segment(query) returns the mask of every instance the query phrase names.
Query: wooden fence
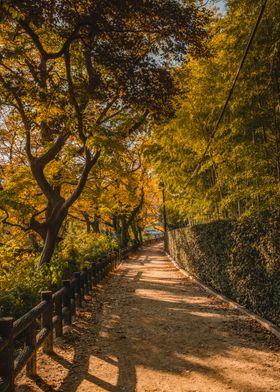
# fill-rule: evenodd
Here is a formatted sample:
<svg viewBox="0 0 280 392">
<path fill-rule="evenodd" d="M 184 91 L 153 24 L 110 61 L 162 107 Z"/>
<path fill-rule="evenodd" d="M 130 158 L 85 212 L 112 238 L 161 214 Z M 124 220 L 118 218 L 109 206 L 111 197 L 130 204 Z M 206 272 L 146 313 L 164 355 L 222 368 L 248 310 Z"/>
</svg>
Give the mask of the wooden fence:
<svg viewBox="0 0 280 392">
<path fill-rule="evenodd" d="M 71 325 L 73 316 L 75 316 L 77 308 L 82 307 L 84 296 L 92 291 L 94 285 L 98 283 L 126 257 L 130 251 L 135 249 L 134 247 L 111 252 L 105 257 L 93 262 L 90 268 L 85 267 L 81 272 L 75 272 L 72 280 L 63 280 L 63 287 L 54 293 L 50 291 L 41 292 L 41 302 L 15 322 L 12 318 L 4 318 L 0 319 L 0 392 L 13 392 L 15 389 L 14 379 L 26 365 L 27 376 L 31 377 L 36 375 L 36 357 L 38 349 L 42 346 L 44 353 L 51 353 L 53 350 L 53 341 L 54 335 L 58 337 L 63 335 L 63 325 Z M 24 340 L 24 348 L 15 359 L 15 342 L 19 337 Z M 145 243 L 149 243 L 160 240 L 160 238 L 154 240 L 150 240 Z"/>
</svg>

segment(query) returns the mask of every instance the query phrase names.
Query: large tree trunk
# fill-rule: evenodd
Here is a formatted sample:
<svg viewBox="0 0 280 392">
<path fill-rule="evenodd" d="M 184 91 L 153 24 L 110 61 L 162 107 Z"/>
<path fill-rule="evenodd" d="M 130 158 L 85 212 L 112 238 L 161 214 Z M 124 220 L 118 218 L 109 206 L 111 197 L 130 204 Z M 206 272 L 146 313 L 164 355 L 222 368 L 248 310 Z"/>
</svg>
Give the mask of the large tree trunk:
<svg viewBox="0 0 280 392">
<path fill-rule="evenodd" d="M 49 229 L 47 232 L 46 238 L 44 244 L 39 263 L 39 267 L 46 264 L 50 264 L 52 256 L 53 256 L 57 242 L 57 240 L 58 230 Z"/>
<path fill-rule="evenodd" d="M 100 233 L 100 216 L 98 214 L 94 214 L 94 218 L 91 224 L 93 232 L 96 233 Z"/>
<path fill-rule="evenodd" d="M 41 237 L 44 242 L 43 250 L 39 262 L 39 268 L 44 264 L 49 264 L 52 256 L 55 250 L 55 247 L 58 241 L 58 234 L 63 222 L 67 216 L 69 209 L 82 193 L 88 177 L 89 172 L 97 161 L 100 155 L 100 151 L 97 151 L 93 157 L 87 149 L 87 159 L 78 183 L 75 189 L 66 201 L 60 194 L 61 188 L 60 187 L 51 187 L 45 176 L 42 168 L 34 157 L 31 158 L 31 166 L 32 172 L 43 192 L 48 200 L 46 211 L 46 220 L 42 223 L 32 217 L 30 221 L 30 228 L 37 232 Z"/>
<path fill-rule="evenodd" d="M 121 218 L 120 236 L 120 243 L 121 247 L 125 248 L 128 246 L 129 240 L 129 235 L 128 231 L 129 229 L 129 225 L 127 222 L 125 215 L 122 215 Z"/>
<path fill-rule="evenodd" d="M 128 246 L 129 240 L 129 234 L 128 232 L 129 226 L 125 225 L 123 227 L 122 225 L 121 232 L 121 242 L 120 240 L 121 246 L 122 248 L 126 248 Z"/>
<path fill-rule="evenodd" d="M 86 225 L 86 231 L 88 235 L 91 231 L 91 224 L 89 215 L 85 212 L 84 211 L 83 215 L 85 219 Z"/>
<path fill-rule="evenodd" d="M 142 231 L 141 227 L 138 226 L 137 230 L 138 229 L 139 236 L 140 244 L 143 244 L 143 240 Z"/>
<path fill-rule="evenodd" d="M 43 237 L 44 244 L 42 252 L 40 257 L 39 266 L 40 267 L 46 264 L 50 264 L 53 255 L 57 244 L 59 239 L 58 237 L 59 231 L 67 215 L 68 211 L 63 209 L 59 210 L 53 217 L 49 219 L 48 225 L 46 226 L 45 233 Z"/>
<path fill-rule="evenodd" d="M 134 241 L 135 245 L 139 245 L 140 243 L 139 233 L 138 228 L 137 228 L 135 223 L 133 222 L 132 221 L 131 227 L 134 237 Z"/>
</svg>

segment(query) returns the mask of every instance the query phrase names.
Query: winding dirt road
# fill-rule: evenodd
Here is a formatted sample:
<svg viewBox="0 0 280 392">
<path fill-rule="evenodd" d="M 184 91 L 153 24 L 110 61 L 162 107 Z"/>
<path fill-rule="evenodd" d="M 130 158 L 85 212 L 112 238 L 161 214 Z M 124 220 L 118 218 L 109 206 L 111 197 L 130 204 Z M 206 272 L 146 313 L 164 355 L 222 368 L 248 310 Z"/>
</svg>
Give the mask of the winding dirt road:
<svg viewBox="0 0 280 392">
<path fill-rule="evenodd" d="M 30 380 L 22 376 L 18 381 L 17 392 L 49 391 L 86 392 L 116 391 L 139 392 L 207 392 L 218 391 L 263 392 L 280 391 L 280 350 L 279 341 L 248 318 L 205 292 L 199 287 L 181 275 L 163 254 L 161 245 L 154 245 L 139 251 L 128 260 L 97 289 L 93 297 L 88 297 L 86 304 L 73 326 L 62 339 L 57 340 L 55 354 L 49 357 L 40 353 L 39 370 L 40 377 Z"/>
</svg>

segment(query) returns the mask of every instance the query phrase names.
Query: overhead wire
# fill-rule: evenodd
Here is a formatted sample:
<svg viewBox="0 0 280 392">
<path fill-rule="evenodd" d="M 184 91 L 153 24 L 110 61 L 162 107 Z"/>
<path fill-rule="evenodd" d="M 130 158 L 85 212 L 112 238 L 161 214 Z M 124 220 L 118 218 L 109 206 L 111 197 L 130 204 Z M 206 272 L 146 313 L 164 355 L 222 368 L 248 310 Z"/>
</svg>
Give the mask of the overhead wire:
<svg viewBox="0 0 280 392">
<path fill-rule="evenodd" d="M 202 164 L 209 149 L 218 130 L 225 113 L 230 100 L 233 94 L 236 85 L 244 65 L 252 44 L 257 32 L 264 14 L 268 1 L 269 0 L 265 0 L 262 5 L 255 24 L 249 39 L 242 58 L 241 62 L 239 66 L 228 94 L 217 121 L 208 141 L 207 145 L 196 166 L 191 176 L 187 182 L 185 186 L 187 187 L 195 176 L 196 176 L 201 167 Z"/>
</svg>

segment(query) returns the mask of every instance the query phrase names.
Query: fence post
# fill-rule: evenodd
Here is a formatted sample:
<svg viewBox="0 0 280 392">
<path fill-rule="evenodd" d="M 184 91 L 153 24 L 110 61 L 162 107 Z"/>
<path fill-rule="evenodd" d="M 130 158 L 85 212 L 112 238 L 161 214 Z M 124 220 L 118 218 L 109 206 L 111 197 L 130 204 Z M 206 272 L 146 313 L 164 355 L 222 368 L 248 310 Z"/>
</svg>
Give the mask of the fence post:
<svg viewBox="0 0 280 392">
<path fill-rule="evenodd" d="M 117 251 L 114 251 L 114 262 L 113 266 L 114 270 L 116 269 L 118 261 L 118 255 Z"/>
<path fill-rule="evenodd" d="M 93 285 L 93 277 L 92 266 L 88 268 L 88 277 L 89 287 L 89 291 L 92 291 Z"/>
<path fill-rule="evenodd" d="M 89 291 L 88 275 L 88 268 L 86 267 L 83 268 L 84 276 L 83 282 L 84 286 L 84 291 L 87 295 Z"/>
<path fill-rule="evenodd" d="M 46 311 L 43 313 L 42 318 L 42 328 L 46 328 L 49 332 L 49 335 L 45 342 L 43 346 L 43 350 L 46 354 L 47 353 L 53 352 L 53 324 L 52 320 L 53 314 L 53 305 L 52 292 L 50 291 L 46 291 L 41 293 L 41 297 L 43 301 L 46 301 L 48 305 Z"/>
<path fill-rule="evenodd" d="M 63 283 L 64 288 L 65 286 L 66 291 L 64 295 L 63 296 L 63 306 L 67 308 L 67 312 L 65 316 L 65 324 L 70 325 L 72 324 L 71 304 L 71 284 L 70 280 L 64 280 Z"/>
<path fill-rule="evenodd" d="M 103 258 L 101 258 L 100 263 L 100 281 L 102 281 L 104 277 L 104 267 Z"/>
<path fill-rule="evenodd" d="M 100 280 L 101 282 L 104 278 L 104 255 L 101 259 L 100 264 L 100 272 L 101 270 L 100 276 Z"/>
<path fill-rule="evenodd" d="M 71 316 L 75 316 L 76 314 L 76 304 L 75 291 L 76 283 L 74 278 L 74 281 L 71 281 L 70 288 L 70 293 L 71 309 Z"/>
<path fill-rule="evenodd" d="M 84 300 L 85 292 L 85 273 L 84 275 L 81 271 L 80 276 L 80 280 L 81 294 L 81 298 L 82 302 Z"/>
<path fill-rule="evenodd" d="M 98 282 L 101 282 L 102 278 L 102 262 L 100 258 L 98 260 Z"/>
<path fill-rule="evenodd" d="M 15 388 L 14 383 L 14 352 L 13 329 L 13 318 L 0 318 L 0 334 L 3 339 L 8 341 L 8 344 L 4 350 L 0 354 L 0 377 L 3 379 L 4 385 L 8 385 L 8 391 L 14 392 Z"/>
<path fill-rule="evenodd" d="M 107 272 L 106 270 L 107 275 L 111 272 L 112 266 L 112 256 L 111 251 L 108 255 L 107 260 L 107 264 L 108 262 L 107 267 Z"/>
<path fill-rule="evenodd" d="M 98 283 L 100 282 L 100 263 L 98 258 L 95 263 L 95 278 L 96 276 L 95 280 L 97 284 Z"/>
<path fill-rule="evenodd" d="M 26 332 L 26 345 L 30 347 L 34 353 L 30 359 L 27 364 L 26 369 L 27 376 L 31 377 L 36 375 L 36 361 L 37 357 L 36 346 L 36 320 L 34 320 L 31 324 Z"/>
<path fill-rule="evenodd" d="M 111 273 L 114 269 L 114 253 L 115 252 L 111 251 L 110 262 L 110 271 Z"/>
<path fill-rule="evenodd" d="M 55 333 L 56 337 L 61 337 L 63 334 L 63 322 L 62 303 L 62 296 L 58 295 L 54 300 L 54 304 L 55 314 L 56 315 L 58 319 L 55 325 Z"/>
<path fill-rule="evenodd" d="M 96 262 L 92 262 L 91 266 L 92 274 L 92 280 L 94 286 L 97 282 L 97 273 L 96 266 Z"/>
<path fill-rule="evenodd" d="M 81 307 L 82 307 L 82 300 L 81 283 L 81 276 L 80 272 L 74 272 L 74 275 L 76 280 L 75 289 L 75 293 L 77 294 L 78 300 L 78 306 Z"/>
</svg>

